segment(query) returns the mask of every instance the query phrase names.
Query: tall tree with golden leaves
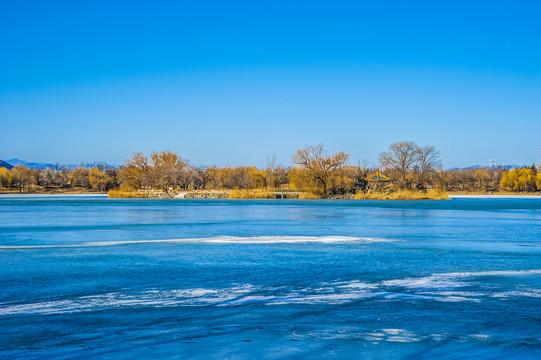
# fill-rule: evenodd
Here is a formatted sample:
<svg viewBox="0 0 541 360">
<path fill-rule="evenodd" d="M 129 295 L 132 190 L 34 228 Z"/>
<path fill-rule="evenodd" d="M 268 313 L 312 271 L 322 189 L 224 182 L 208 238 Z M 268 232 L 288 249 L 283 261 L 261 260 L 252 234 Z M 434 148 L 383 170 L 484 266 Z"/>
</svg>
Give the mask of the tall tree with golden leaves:
<svg viewBox="0 0 541 360">
<path fill-rule="evenodd" d="M 125 164 L 118 172 L 118 176 L 121 182 L 123 187 L 128 188 L 134 189 L 138 189 L 148 185 L 148 175 L 150 167 L 148 162 L 148 158 L 144 154 L 140 152 L 135 152 L 130 159 L 126 160 Z"/>
</svg>

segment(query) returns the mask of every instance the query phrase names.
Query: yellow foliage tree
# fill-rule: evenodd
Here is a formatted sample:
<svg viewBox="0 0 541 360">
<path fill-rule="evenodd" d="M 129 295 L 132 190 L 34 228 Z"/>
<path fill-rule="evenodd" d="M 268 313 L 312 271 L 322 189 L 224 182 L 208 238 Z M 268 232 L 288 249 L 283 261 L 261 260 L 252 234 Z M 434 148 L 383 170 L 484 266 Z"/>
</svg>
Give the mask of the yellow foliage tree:
<svg viewBox="0 0 541 360">
<path fill-rule="evenodd" d="M 185 185 L 187 172 L 186 172 L 187 162 L 182 159 L 179 155 L 168 150 L 158 152 L 152 152 L 150 156 L 150 162 L 152 163 L 151 176 L 153 185 L 166 191 L 176 187 Z"/>
<path fill-rule="evenodd" d="M 19 190 L 19 192 L 26 190 L 30 190 L 30 186 L 36 183 L 36 171 L 23 165 L 18 165 L 11 169 L 12 177 L 12 181 L 16 186 Z"/>
<path fill-rule="evenodd" d="M 90 171 L 86 168 L 82 167 L 79 167 L 73 170 L 72 170 L 69 176 L 72 188 L 73 187 L 82 187 L 86 189 L 90 189 L 90 183 L 88 178 L 89 172 Z"/>
<path fill-rule="evenodd" d="M 518 168 L 511 171 L 504 171 L 504 172 L 500 181 L 500 186 L 505 189 L 515 191 L 531 191 L 539 188 L 536 179 L 536 174 L 532 168 Z"/>
<path fill-rule="evenodd" d="M 130 189 L 137 189 L 141 188 L 147 184 L 149 168 L 148 159 L 143 153 L 137 152 L 131 158 L 127 160 L 122 168 L 118 172 L 118 177 L 122 187 Z"/>
<path fill-rule="evenodd" d="M 4 167 L 0 168 L 0 187 L 1 187 L 9 189 L 11 188 L 12 180 L 12 175 L 10 171 L 6 168 L 2 168 Z"/>
<path fill-rule="evenodd" d="M 109 175 L 103 171 L 101 171 L 97 168 L 93 167 L 88 172 L 88 180 L 91 188 L 96 191 L 105 191 L 108 187 L 112 179 Z"/>
<path fill-rule="evenodd" d="M 473 176 L 475 180 L 475 188 L 480 191 L 484 191 L 488 188 L 491 177 L 487 169 L 485 168 L 478 168 L 480 169 L 476 169 L 473 173 Z"/>
<path fill-rule="evenodd" d="M 256 166 L 251 166 L 247 168 L 247 169 L 248 174 L 251 178 L 252 187 L 255 189 L 263 189 L 266 187 L 267 173 L 265 170 L 258 170 Z"/>
<path fill-rule="evenodd" d="M 355 185 L 359 182 L 359 172 L 360 170 L 358 166 L 348 165 L 350 166 L 344 166 L 338 170 L 330 177 L 329 186 L 333 193 L 341 193 L 354 192 Z"/>
<path fill-rule="evenodd" d="M 320 192 L 319 185 L 309 171 L 305 169 L 295 167 L 290 170 L 288 174 L 289 186 L 290 189 L 299 190 L 312 193 Z"/>
</svg>

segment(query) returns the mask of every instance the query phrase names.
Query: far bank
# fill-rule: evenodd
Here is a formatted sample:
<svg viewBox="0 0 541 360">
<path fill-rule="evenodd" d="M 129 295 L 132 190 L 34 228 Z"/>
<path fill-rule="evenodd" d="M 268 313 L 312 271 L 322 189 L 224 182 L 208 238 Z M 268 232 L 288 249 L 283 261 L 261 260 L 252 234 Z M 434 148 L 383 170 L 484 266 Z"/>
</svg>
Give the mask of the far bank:
<svg viewBox="0 0 541 360">
<path fill-rule="evenodd" d="M 440 192 L 433 190 L 423 191 L 401 190 L 390 192 L 359 192 L 355 194 L 351 194 L 323 195 L 305 192 L 291 192 L 264 190 L 207 190 L 173 191 L 167 192 L 152 190 L 119 190 L 117 189 L 108 191 L 109 198 L 150 198 L 173 199 L 209 199 L 213 198 L 220 199 L 317 199 L 340 200 L 351 200 L 355 199 L 360 200 L 440 200 L 449 199 L 448 193 Z"/>
</svg>

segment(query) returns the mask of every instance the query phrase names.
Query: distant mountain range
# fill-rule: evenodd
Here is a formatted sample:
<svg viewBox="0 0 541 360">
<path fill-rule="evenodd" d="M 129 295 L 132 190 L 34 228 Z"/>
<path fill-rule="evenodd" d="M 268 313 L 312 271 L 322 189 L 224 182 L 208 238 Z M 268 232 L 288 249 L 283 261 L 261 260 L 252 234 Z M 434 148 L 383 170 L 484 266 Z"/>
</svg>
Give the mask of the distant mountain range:
<svg viewBox="0 0 541 360">
<path fill-rule="evenodd" d="M 3 161 L 5 163 L 12 166 L 13 167 L 19 165 L 24 165 L 27 167 L 37 169 L 54 168 L 55 166 L 54 164 L 44 163 L 29 162 L 15 158 Z"/>
<path fill-rule="evenodd" d="M 56 168 L 58 167 L 58 165 L 46 163 L 29 162 L 15 158 L 3 161 L 5 160 L 0 160 L 0 168 L 3 167 L 9 170 L 14 167 L 18 165 L 24 165 L 29 168 L 37 169 Z M 447 169 L 447 171 L 456 170 L 462 170 L 482 168 L 489 166 L 473 165 L 468 167 Z M 517 168 L 528 167 L 532 165 L 499 165 L 497 166 L 506 169 L 512 169 Z M 80 166 L 87 167 L 93 166 L 92 164 L 88 164 L 84 165 L 80 164 L 69 164 L 67 165 L 61 165 L 62 167 L 64 166 L 71 170 L 76 168 Z"/>
<path fill-rule="evenodd" d="M 7 168 L 8 170 L 12 170 L 10 169 L 13 168 L 13 164 L 12 166 L 10 163 L 0 160 L 0 167 Z"/>
<path fill-rule="evenodd" d="M 482 168 L 487 168 L 491 166 L 472 165 L 471 166 L 460 168 L 453 168 L 447 169 L 447 171 L 458 170 L 466 170 Z M 497 165 L 498 168 L 508 169 L 512 169 L 525 167 L 529 167 L 532 165 L 520 165 L 512 164 L 510 165 Z"/>
<path fill-rule="evenodd" d="M 14 158 L 15 159 L 4 160 L 0 160 L 0 166 L 5 168 L 10 169 L 18 165 L 23 165 L 29 168 L 38 169 L 43 169 L 50 168 L 55 169 L 59 167 L 65 167 L 71 170 L 76 168 L 80 166 L 87 167 L 91 167 L 96 164 L 66 164 L 68 165 L 63 164 L 59 165 L 59 164 L 44 163 L 32 162 L 28 162 L 20 159 Z"/>
</svg>

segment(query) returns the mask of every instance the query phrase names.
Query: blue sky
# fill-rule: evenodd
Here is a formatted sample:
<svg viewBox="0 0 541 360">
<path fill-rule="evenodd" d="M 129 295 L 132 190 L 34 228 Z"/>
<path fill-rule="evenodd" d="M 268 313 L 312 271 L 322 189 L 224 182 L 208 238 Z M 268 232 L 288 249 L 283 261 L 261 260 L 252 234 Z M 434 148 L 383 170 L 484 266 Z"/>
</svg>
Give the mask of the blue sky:
<svg viewBox="0 0 541 360">
<path fill-rule="evenodd" d="M 0 1 L 0 159 L 16 157 L 30 161 L 69 163 L 99 161 L 120 164 L 134 152 L 170 149 L 197 164 L 237 165 L 242 164 L 264 166 L 268 155 L 275 153 L 280 164 L 289 165 L 292 153 L 308 144 L 324 143 L 330 152 L 347 151 L 352 160 L 376 164 L 378 155 L 392 143 L 406 140 L 439 148 L 445 168 L 485 164 L 493 157 L 501 164 L 538 164 L 541 153 L 541 95 L 541 1 L 270 1 L 266 2 L 156 1 L 74 1 Z"/>
</svg>

